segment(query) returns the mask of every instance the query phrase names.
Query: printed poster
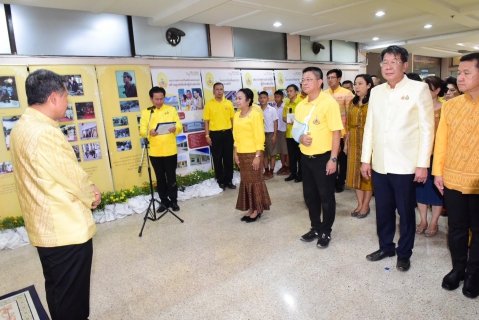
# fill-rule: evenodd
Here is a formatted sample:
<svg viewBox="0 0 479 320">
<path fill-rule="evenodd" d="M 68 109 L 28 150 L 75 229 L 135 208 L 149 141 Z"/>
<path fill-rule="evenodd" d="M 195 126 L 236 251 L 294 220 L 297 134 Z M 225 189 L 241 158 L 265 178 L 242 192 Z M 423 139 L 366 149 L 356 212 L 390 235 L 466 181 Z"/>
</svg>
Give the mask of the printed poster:
<svg viewBox="0 0 479 320">
<path fill-rule="evenodd" d="M 259 105 L 258 97 L 260 92 L 265 91 L 268 93 L 269 100 L 270 104 L 274 102 L 274 93 L 276 90 L 274 75 L 274 70 L 241 70 L 242 78 L 242 82 L 243 88 L 248 88 L 252 90 L 254 94 L 254 100 L 253 102 Z"/>
<path fill-rule="evenodd" d="M 217 70 L 211 69 L 209 70 L 201 70 L 202 77 L 203 83 L 203 89 L 206 103 L 214 98 L 213 85 L 218 82 L 222 83 L 224 87 L 224 94 L 225 98 L 231 101 L 236 110 L 235 100 L 238 90 L 242 88 L 241 73 L 239 70 Z"/>
<path fill-rule="evenodd" d="M 212 160 L 209 146 L 206 142 L 204 130 L 203 111 L 205 102 L 202 82 L 200 70 L 192 69 L 172 69 L 152 68 L 151 71 L 154 85 L 165 88 L 166 93 L 165 104 L 170 105 L 175 107 L 182 122 L 183 127 L 183 131 L 176 136 L 178 152 L 177 174 L 183 175 L 198 170 L 207 171 L 211 169 L 211 164 Z"/>
</svg>

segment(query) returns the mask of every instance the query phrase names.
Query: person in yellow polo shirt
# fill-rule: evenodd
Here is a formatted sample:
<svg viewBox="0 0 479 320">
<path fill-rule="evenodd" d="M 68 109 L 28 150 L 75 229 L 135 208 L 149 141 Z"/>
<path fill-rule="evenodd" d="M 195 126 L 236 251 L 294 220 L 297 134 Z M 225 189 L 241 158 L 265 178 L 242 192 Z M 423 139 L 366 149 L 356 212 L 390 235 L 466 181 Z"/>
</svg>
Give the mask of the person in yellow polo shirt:
<svg viewBox="0 0 479 320">
<path fill-rule="evenodd" d="M 286 134 L 285 132 L 288 153 L 289 157 L 289 167 L 290 175 L 283 180 L 288 181 L 294 180 L 296 182 L 302 182 L 301 154 L 299 147 L 299 143 L 294 140 L 291 133 L 294 121 L 292 120 L 288 122 L 287 117 L 288 114 L 294 114 L 297 106 L 303 99 L 298 96 L 299 89 L 295 84 L 291 84 L 287 86 L 286 91 L 289 101 L 285 104 L 282 117 L 286 124 Z"/>
<path fill-rule="evenodd" d="M 330 89 L 323 91 L 328 94 L 329 94 L 338 102 L 340 109 L 343 125 L 346 129 L 346 111 L 350 104 L 354 96 L 350 90 L 343 88 L 340 84 L 342 77 L 342 71 L 338 69 L 332 69 L 327 72 L 327 81 Z M 347 156 L 344 152 L 344 138 L 342 137 L 340 143 L 340 151 L 338 155 L 338 175 L 336 181 L 336 192 L 339 193 L 344 191 L 344 187 L 346 179 L 347 169 Z M 346 133 L 344 130 L 342 136 Z"/>
<path fill-rule="evenodd" d="M 310 242 L 319 237 L 317 246 L 321 248 L 327 247 L 330 241 L 332 228 L 335 218 L 336 205 L 335 196 L 335 185 L 337 166 L 337 157 L 340 145 L 341 130 L 343 130 L 339 106 L 335 99 L 321 90 L 323 75 L 321 69 L 314 67 L 308 67 L 303 70 L 302 82 L 304 90 L 308 96 L 296 108 L 295 119 L 292 134 L 300 143 L 303 178 L 303 194 L 308 209 L 311 222 L 311 230 L 300 238 L 305 242 Z M 321 210 L 324 214 L 321 221 Z"/>
<path fill-rule="evenodd" d="M 176 179 L 177 157 L 177 152 L 176 135 L 182 131 L 182 125 L 175 107 L 163 104 L 166 93 L 164 88 L 156 86 L 149 90 L 149 95 L 154 107 L 153 109 L 149 108 L 142 111 L 140 122 L 140 134 L 143 138 L 147 137 L 150 144 L 150 149 L 149 153 L 151 163 L 154 169 L 157 181 L 157 190 L 161 201 L 161 205 L 157 211 L 161 213 L 167 210 L 169 206 L 174 211 L 179 211 L 180 209 L 177 203 L 177 195 L 178 189 Z M 155 130 L 159 123 L 173 122 L 168 134 L 158 134 Z"/>
<path fill-rule="evenodd" d="M 207 143 L 210 145 L 213 161 L 216 179 L 219 185 L 224 191 L 226 186 L 230 189 L 236 189 L 236 186 L 232 183 L 233 173 L 233 138 L 232 129 L 234 113 L 234 108 L 232 103 L 228 100 L 224 98 L 224 87 L 222 83 L 217 82 L 213 86 L 214 95 L 215 97 L 206 103 L 203 114 L 203 118 L 205 123 L 205 134 Z"/>
</svg>

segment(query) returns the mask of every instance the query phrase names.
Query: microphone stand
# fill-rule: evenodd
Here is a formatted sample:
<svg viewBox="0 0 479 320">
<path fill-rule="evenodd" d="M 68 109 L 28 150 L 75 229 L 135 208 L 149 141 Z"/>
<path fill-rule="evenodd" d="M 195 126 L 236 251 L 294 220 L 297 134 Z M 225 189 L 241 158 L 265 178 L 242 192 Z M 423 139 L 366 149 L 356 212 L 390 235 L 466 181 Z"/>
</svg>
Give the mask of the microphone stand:
<svg viewBox="0 0 479 320">
<path fill-rule="evenodd" d="M 140 164 L 138 169 L 138 173 L 141 173 L 145 152 L 148 166 L 148 171 L 150 191 L 150 201 L 143 220 L 144 220 L 141 230 L 138 237 L 141 237 L 147 220 L 156 221 L 160 219 L 169 212 L 170 213 L 183 223 L 185 221 L 180 218 L 167 207 L 167 209 L 161 216 L 157 217 L 155 205 L 155 200 L 161 207 L 161 202 L 157 199 L 154 198 L 154 192 L 151 171 L 151 165 L 150 161 L 148 147 L 149 149 L 149 140 L 148 138 L 150 130 L 150 126 L 153 113 L 154 113 L 154 106 L 151 110 L 147 128 L 147 134 L 145 139 L 144 137 L 144 142 Z"/>
</svg>

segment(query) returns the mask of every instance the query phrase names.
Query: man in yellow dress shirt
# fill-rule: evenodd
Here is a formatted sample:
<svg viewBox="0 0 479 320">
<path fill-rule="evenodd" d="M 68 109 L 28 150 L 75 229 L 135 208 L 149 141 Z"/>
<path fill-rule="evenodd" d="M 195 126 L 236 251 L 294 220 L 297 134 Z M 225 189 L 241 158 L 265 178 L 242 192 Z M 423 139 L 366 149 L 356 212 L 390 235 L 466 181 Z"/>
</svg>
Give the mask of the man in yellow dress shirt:
<svg viewBox="0 0 479 320">
<path fill-rule="evenodd" d="M 213 85 L 214 98 L 206 103 L 203 114 L 203 118 L 205 122 L 205 134 L 207 143 L 210 145 L 212 154 L 216 180 L 224 191 L 226 186 L 230 189 L 236 189 L 236 186 L 232 183 L 233 175 L 233 136 L 232 131 L 234 112 L 234 108 L 232 103 L 224 97 L 224 88 L 223 84 L 218 82 Z"/>
<path fill-rule="evenodd" d="M 335 185 L 337 166 L 337 156 L 339 151 L 341 131 L 343 127 L 338 103 L 332 97 L 321 90 L 323 75 L 321 69 L 314 67 L 304 68 L 302 79 L 303 89 L 307 94 L 307 98 L 300 102 L 296 108 L 293 132 L 299 127 L 299 123 L 307 124 L 307 130 L 299 137 L 303 175 L 303 195 L 310 214 L 311 230 L 300 238 L 305 242 L 309 242 L 319 237 L 317 247 L 326 248 L 329 244 L 336 211 L 335 190 Z M 321 210 L 323 214 L 321 221 Z"/>
<path fill-rule="evenodd" d="M 324 92 L 330 94 L 339 104 L 343 127 L 346 128 L 346 112 L 349 105 L 354 96 L 350 90 L 344 88 L 340 85 L 342 77 L 342 71 L 338 69 L 332 69 L 327 72 L 327 81 L 330 88 Z M 344 140 L 342 136 L 340 144 L 340 151 L 338 155 L 338 173 L 336 181 L 336 192 L 339 193 L 344 191 L 344 187 L 346 179 L 347 159 L 347 155 L 343 152 L 344 148 Z M 345 133 L 344 129 L 342 133 Z"/>
<path fill-rule="evenodd" d="M 416 202 L 416 182 L 425 184 L 434 138 L 434 110 L 428 84 L 408 79 L 404 74 L 408 66 L 408 51 L 400 46 L 390 46 L 381 52 L 381 63 L 382 73 L 387 83 L 374 87 L 371 92 L 364 131 L 361 159 L 361 175 L 369 181 L 371 174 L 375 193 L 377 231 L 379 239 L 379 249 L 365 257 L 370 261 L 378 261 L 387 257 L 398 256 L 396 268 L 400 271 L 408 271 L 410 267 L 410 259 L 414 245 L 416 222 L 415 212 Z M 396 208 L 400 218 L 400 236 L 397 247 L 394 241 L 396 230 Z"/>
<path fill-rule="evenodd" d="M 149 154 L 151 163 L 154 169 L 157 181 L 157 188 L 158 194 L 161 200 L 161 204 L 157 212 L 161 213 L 166 211 L 169 206 L 174 211 L 179 211 L 180 209 L 177 203 L 177 196 L 178 188 L 176 179 L 177 157 L 177 152 L 176 135 L 182 131 L 182 125 L 175 107 L 163 104 L 166 93 L 164 88 L 154 86 L 149 92 L 150 99 L 153 104 L 153 109 L 149 108 L 142 111 L 140 122 L 140 134 L 143 138 L 148 137 L 150 145 Z M 172 123 L 168 134 L 158 134 L 155 129 L 159 123 L 168 123 Z"/>
<path fill-rule="evenodd" d="M 47 303 L 52 319 L 87 319 L 89 315 L 90 280 L 93 250 L 92 239 L 97 230 L 90 210 L 97 207 L 101 201 L 101 192 L 90 182 L 88 174 L 79 165 L 74 151 L 59 128 L 57 120 L 63 118 L 68 105 L 68 92 L 62 77 L 50 71 L 41 69 L 30 74 L 26 80 L 26 92 L 29 106 L 11 132 L 11 154 L 18 197 L 30 241 L 37 249 L 44 273 Z"/>
<path fill-rule="evenodd" d="M 453 269 L 443 278 L 442 287 L 448 290 L 453 290 L 458 288 L 460 281 L 464 279 L 463 294 L 470 298 L 476 298 L 479 294 L 479 126 L 477 122 L 479 118 L 479 53 L 472 53 L 461 57 L 459 65 L 457 82 L 459 90 L 465 94 L 445 102 L 442 107 L 440 120 L 436 136 L 432 173 L 435 177 L 435 184 L 440 192 L 444 195 L 444 201 L 447 207 L 449 232 L 448 240 Z M 473 231 L 470 245 L 468 249 L 469 231 Z"/>
</svg>

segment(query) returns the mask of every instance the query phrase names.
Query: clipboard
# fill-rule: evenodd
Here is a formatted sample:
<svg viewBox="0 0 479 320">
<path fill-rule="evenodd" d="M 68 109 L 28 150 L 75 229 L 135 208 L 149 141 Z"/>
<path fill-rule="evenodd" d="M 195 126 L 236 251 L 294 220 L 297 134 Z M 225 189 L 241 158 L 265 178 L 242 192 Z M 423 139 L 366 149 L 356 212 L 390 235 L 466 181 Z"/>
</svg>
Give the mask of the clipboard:
<svg viewBox="0 0 479 320">
<path fill-rule="evenodd" d="M 295 114 L 294 113 L 290 113 L 288 114 L 287 115 L 287 120 L 286 122 L 290 124 L 292 123 L 290 122 L 294 122 L 295 116 Z"/>
<path fill-rule="evenodd" d="M 155 129 L 156 132 L 160 135 L 168 134 L 170 133 L 169 130 L 170 128 L 175 127 L 176 123 L 177 122 L 166 122 L 162 123 L 158 123 Z"/>
</svg>

